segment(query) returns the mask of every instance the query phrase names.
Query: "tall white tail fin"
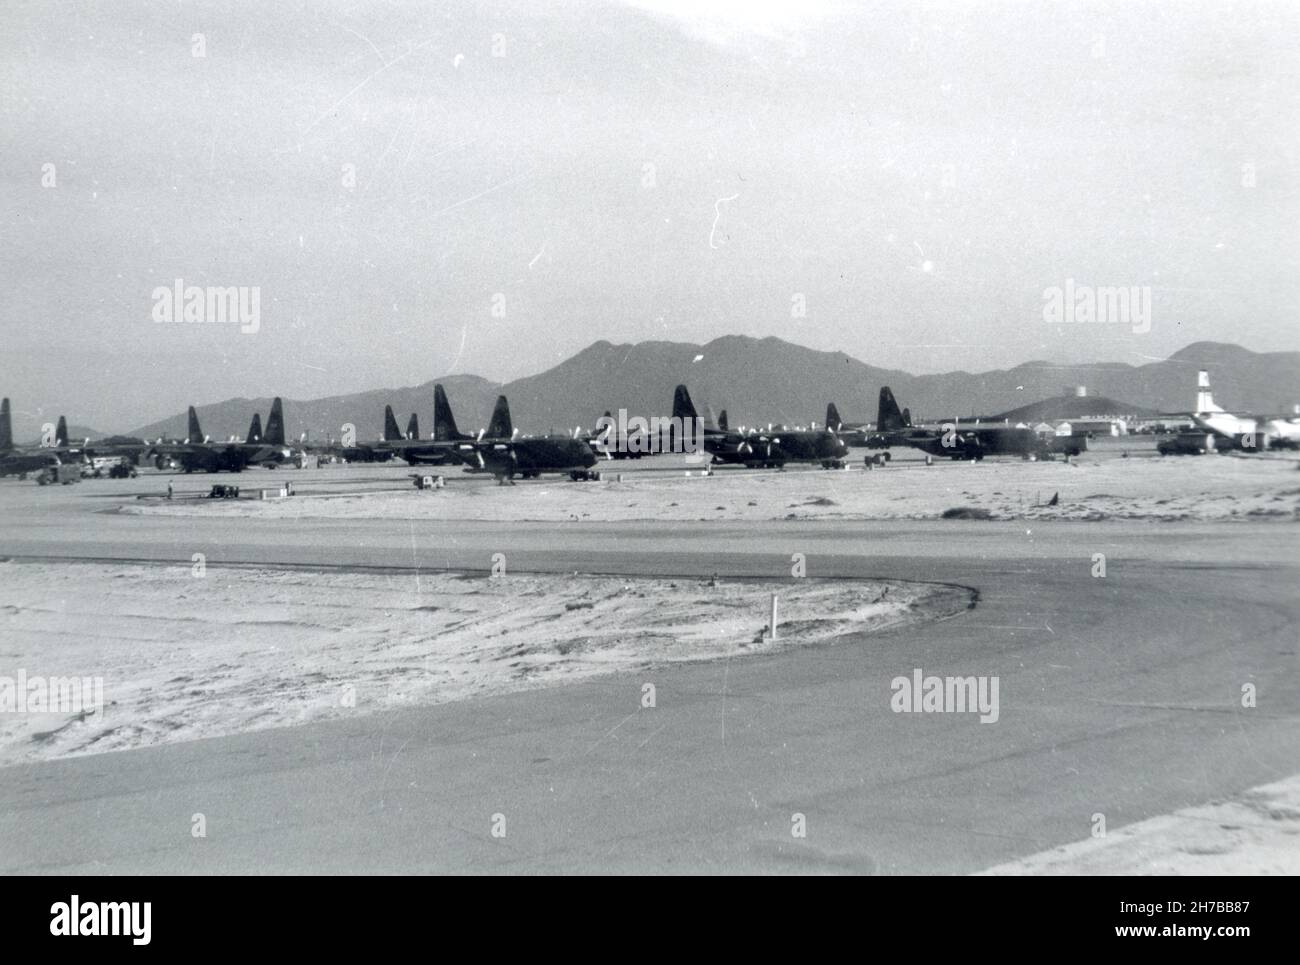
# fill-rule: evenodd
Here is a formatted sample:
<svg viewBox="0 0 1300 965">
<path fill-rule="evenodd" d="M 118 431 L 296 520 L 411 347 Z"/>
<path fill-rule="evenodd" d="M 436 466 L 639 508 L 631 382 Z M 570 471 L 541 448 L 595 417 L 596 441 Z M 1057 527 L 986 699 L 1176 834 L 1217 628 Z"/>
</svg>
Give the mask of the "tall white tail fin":
<svg viewBox="0 0 1300 965">
<path fill-rule="evenodd" d="M 1225 411 L 1214 403 L 1207 371 L 1201 369 L 1198 373 L 1196 413 L 1209 413 L 1221 412 Z"/>
</svg>

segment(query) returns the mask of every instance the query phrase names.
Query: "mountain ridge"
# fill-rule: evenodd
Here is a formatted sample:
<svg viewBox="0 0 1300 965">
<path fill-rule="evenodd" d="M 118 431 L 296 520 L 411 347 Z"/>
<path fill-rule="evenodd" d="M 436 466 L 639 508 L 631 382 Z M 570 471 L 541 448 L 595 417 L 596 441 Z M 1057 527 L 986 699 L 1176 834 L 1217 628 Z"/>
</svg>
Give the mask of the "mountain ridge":
<svg viewBox="0 0 1300 965">
<path fill-rule="evenodd" d="M 527 432 L 570 432 L 576 426 L 590 428 L 604 411 L 625 408 L 633 415 L 669 414 L 674 385 L 686 383 L 701 414 L 727 409 L 733 425 L 802 424 L 823 419 L 827 402 L 835 402 L 845 421 L 872 421 L 879 388 L 887 384 L 916 417 L 941 419 L 1007 411 L 1087 387 L 1088 394 L 1109 397 L 1138 410 L 1181 411 L 1194 405 L 1196 370 L 1208 368 L 1218 404 L 1245 412 L 1288 411 L 1300 398 L 1300 352 L 1257 353 L 1229 342 L 1192 342 L 1168 358 L 1135 365 L 1123 361 L 1064 364 L 1035 359 L 1007 369 L 918 375 L 870 365 L 839 351 L 816 350 L 775 337 L 729 335 L 702 344 L 659 340 L 617 344 L 601 339 L 545 371 L 501 384 L 469 373 L 445 376 L 413 386 L 375 389 L 308 400 L 285 399 L 287 431 L 296 438 L 306 431 L 314 441 L 338 436 L 344 423 L 353 423 L 359 442 L 380 436 L 384 404 L 391 404 L 401 426 L 416 411 L 425 437 L 431 433 L 433 384 L 444 384 L 462 432 L 486 426 L 497 394 L 508 395 L 515 423 Z M 254 410 L 266 414 L 271 399 L 240 397 L 196 408 L 205 433 L 217 439 L 245 432 Z M 185 434 L 184 412 L 129 432 L 147 438 Z"/>
</svg>

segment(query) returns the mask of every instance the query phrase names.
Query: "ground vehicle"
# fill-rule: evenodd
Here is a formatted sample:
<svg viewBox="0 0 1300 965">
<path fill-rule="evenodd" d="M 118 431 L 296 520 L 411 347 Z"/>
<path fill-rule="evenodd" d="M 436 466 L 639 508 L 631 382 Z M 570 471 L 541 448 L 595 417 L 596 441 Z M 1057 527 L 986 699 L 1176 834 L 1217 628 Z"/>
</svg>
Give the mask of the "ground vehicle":
<svg viewBox="0 0 1300 965">
<path fill-rule="evenodd" d="M 96 457 L 85 464 L 82 470 L 83 477 L 104 478 L 134 478 L 137 474 L 136 466 L 125 456 L 113 456 L 111 457 Z"/>
<path fill-rule="evenodd" d="M 36 482 L 42 486 L 55 484 L 70 485 L 81 481 L 81 467 L 76 464 L 59 463 L 47 466 L 36 475 Z"/>
<path fill-rule="evenodd" d="M 1180 433 L 1172 438 L 1163 440 L 1158 444 L 1157 448 L 1161 456 L 1176 455 L 1203 455 L 1212 450 L 1212 445 L 1208 440 L 1207 433 Z"/>
</svg>

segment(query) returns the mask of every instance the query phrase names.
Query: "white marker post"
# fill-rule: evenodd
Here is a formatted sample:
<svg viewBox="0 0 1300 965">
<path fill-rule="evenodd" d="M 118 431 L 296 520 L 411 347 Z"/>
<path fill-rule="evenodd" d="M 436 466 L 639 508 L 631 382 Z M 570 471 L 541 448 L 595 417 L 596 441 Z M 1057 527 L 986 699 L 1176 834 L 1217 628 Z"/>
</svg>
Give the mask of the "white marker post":
<svg viewBox="0 0 1300 965">
<path fill-rule="evenodd" d="M 778 599 L 778 594 L 772 593 L 771 598 L 770 633 L 770 640 L 777 640 Z"/>
</svg>

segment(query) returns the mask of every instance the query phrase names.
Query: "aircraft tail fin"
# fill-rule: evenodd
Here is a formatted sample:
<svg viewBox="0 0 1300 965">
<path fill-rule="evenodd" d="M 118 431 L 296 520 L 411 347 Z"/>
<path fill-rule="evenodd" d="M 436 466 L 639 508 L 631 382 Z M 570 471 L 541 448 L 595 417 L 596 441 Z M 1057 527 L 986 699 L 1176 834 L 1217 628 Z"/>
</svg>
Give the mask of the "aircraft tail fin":
<svg viewBox="0 0 1300 965">
<path fill-rule="evenodd" d="M 727 412 L 724 408 L 719 415 L 717 421 L 717 425 L 720 430 L 724 432 L 729 431 L 729 421 Z"/>
<path fill-rule="evenodd" d="M 910 426 L 910 413 L 900 410 L 891 389 L 887 386 L 880 389 L 877 422 L 877 430 L 883 432 L 894 431 Z"/>
<path fill-rule="evenodd" d="M 672 417 L 681 420 L 682 425 L 694 425 L 697 417 L 697 412 L 685 385 L 677 385 L 674 395 Z"/>
<path fill-rule="evenodd" d="M 187 437 L 189 442 L 197 444 L 202 443 L 204 439 L 195 408 L 191 405 L 188 409 L 188 416 Z"/>
<path fill-rule="evenodd" d="M 58 420 L 55 441 L 56 446 L 62 447 L 68 445 L 68 431 L 66 417 L 61 415 Z"/>
<path fill-rule="evenodd" d="M 266 444 L 274 446 L 282 446 L 286 445 L 284 419 L 282 402 L 281 398 L 277 397 L 273 401 L 272 407 L 266 423 L 264 436 Z"/>
<path fill-rule="evenodd" d="M 837 409 L 834 403 L 829 403 L 826 412 L 826 427 L 834 431 L 838 431 L 842 427 L 842 422 Z"/>
<path fill-rule="evenodd" d="M 1212 395 L 1208 372 L 1202 369 L 1198 374 L 1198 384 L 1196 413 L 1216 413 L 1224 411 L 1221 407 L 1215 404 Z"/>
<path fill-rule="evenodd" d="M 499 396 L 497 400 L 487 432 L 487 436 L 491 438 L 510 438 L 513 434 L 513 426 L 506 396 Z"/>
<path fill-rule="evenodd" d="M 385 407 L 383 441 L 399 441 L 403 438 L 390 405 L 386 405 Z"/>
<path fill-rule="evenodd" d="M 263 434 L 262 424 L 261 423 L 260 414 L 255 413 L 249 428 L 245 442 L 260 442 Z"/>
<path fill-rule="evenodd" d="M 904 425 L 911 427 L 912 422 L 909 408 L 905 407 L 902 414 Z"/>
<path fill-rule="evenodd" d="M 436 384 L 434 395 L 434 439 L 438 441 L 452 441 L 467 438 L 458 429 L 445 391 L 440 384 Z"/>
<path fill-rule="evenodd" d="M 418 421 L 418 414 L 413 412 L 409 419 L 406 431 L 406 438 L 417 441 L 420 437 L 420 433 Z"/>
<path fill-rule="evenodd" d="M 7 452 L 13 448 L 13 436 L 10 406 L 10 401 L 6 396 L 0 404 L 0 452 Z"/>
</svg>

